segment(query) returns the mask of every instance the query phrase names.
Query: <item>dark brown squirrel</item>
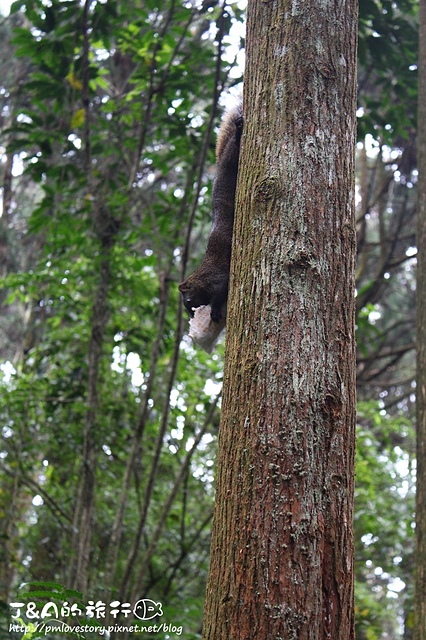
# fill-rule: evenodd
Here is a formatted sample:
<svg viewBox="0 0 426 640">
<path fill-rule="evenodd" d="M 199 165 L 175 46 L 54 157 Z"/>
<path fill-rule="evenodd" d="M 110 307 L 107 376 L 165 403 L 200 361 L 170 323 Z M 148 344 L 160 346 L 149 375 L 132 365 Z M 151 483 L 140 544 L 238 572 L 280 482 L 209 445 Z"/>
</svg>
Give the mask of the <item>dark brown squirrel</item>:
<svg viewBox="0 0 426 640">
<path fill-rule="evenodd" d="M 198 268 L 179 285 L 184 304 L 190 315 L 194 315 L 193 309 L 203 305 L 211 305 L 211 319 L 218 323 L 222 318 L 228 293 L 236 187 L 241 136 L 243 126 L 242 103 L 225 114 L 219 130 L 216 148 L 216 175 L 213 187 L 212 200 L 213 221 L 207 244 L 206 252 L 202 262 Z"/>
</svg>

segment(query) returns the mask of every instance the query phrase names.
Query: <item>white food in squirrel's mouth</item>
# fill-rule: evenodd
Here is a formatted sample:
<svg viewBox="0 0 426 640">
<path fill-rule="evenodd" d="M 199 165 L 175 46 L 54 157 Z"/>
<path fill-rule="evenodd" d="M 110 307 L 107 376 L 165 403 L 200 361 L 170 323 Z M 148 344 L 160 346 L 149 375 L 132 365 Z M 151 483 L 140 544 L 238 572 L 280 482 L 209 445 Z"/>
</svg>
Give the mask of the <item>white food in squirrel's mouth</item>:
<svg viewBox="0 0 426 640">
<path fill-rule="evenodd" d="M 222 320 L 218 323 L 212 321 L 211 316 L 211 305 L 204 305 L 193 309 L 194 313 L 194 317 L 190 319 L 189 323 L 190 325 L 189 335 L 194 341 L 194 342 L 210 354 L 221 332 L 225 326 L 226 307 L 222 309 Z"/>
</svg>

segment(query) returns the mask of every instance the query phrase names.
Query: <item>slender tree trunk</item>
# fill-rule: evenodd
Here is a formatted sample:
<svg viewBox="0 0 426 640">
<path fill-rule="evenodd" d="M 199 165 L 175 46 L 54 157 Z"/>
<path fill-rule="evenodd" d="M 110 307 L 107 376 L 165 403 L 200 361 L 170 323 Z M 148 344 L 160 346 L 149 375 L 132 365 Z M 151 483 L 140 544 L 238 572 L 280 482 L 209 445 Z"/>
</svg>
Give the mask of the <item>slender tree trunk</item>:
<svg viewBox="0 0 426 640">
<path fill-rule="evenodd" d="M 73 550 L 75 554 L 75 560 L 71 573 L 72 587 L 86 594 L 89 584 L 89 570 L 96 487 L 96 472 L 99 443 L 96 437 L 96 427 L 98 423 L 99 403 L 100 368 L 106 328 L 109 316 L 109 303 L 108 299 L 111 282 L 111 255 L 120 223 L 103 203 L 101 193 L 93 209 L 94 230 L 99 241 L 100 248 L 98 285 L 95 293 L 91 316 L 91 331 L 88 349 L 88 377 L 87 408 L 83 434 L 83 450 L 80 482 L 74 514 L 74 531 Z"/>
<path fill-rule="evenodd" d="M 91 0 L 85 0 L 82 10 L 81 22 L 82 48 L 82 74 L 83 80 L 82 99 L 85 116 L 84 121 L 84 167 L 88 177 L 88 193 L 99 193 L 93 211 L 94 231 L 99 241 L 100 251 L 99 279 L 92 309 L 90 340 L 88 350 L 88 384 L 86 417 L 83 432 L 83 451 L 81 476 L 74 516 L 74 532 L 73 549 L 76 556 L 72 574 L 72 586 L 84 594 L 89 590 L 89 572 L 96 490 L 97 447 L 96 430 L 99 408 L 99 380 L 101 357 L 109 314 L 108 299 L 111 280 L 111 253 L 119 226 L 119 222 L 105 204 L 102 193 L 92 172 L 91 115 L 90 92 L 90 42 L 93 27 L 90 14 Z"/>
<path fill-rule="evenodd" d="M 219 440 L 216 502 L 203 637 L 207 640 L 353 640 L 353 509 L 355 421 L 354 278 L 355 248 L 354 180 L 357 2 L 323 3 L 312 0 L 277 3 L 249 0 L 244 98 L 244 130 L 240 162 L 231 274 L 223 406 Z"/>
<path fill-rule="evenodd" d="M 91 335 L 88 352 L 88 390 L 86 418 L 83 433 L 83 455 L 79 490 L 74 517 L 74 544 L 75 562 L 73 566 L 72 583 L 74 588 L 86 594 L 89 582 L 89 569 L 95 497 L 97 457 L 96 423 L 98 419 L 99 371 L 105 332 L 108 319 L 108 295 L 110 284 L 110 246 L 104 246 L 101 260 L 99 282 L 92 311 Z"/>
<path fill-rule="evenodd" d="M 414 640 L 426 640 L 426 0 L 420 0 L 419 15 L 419 77 L 418 100 L 418 168 L 419 172 L 418 191 L 417 224 L 417 391 L 417 451 L 416 525 L 415 580 L 415 609 Z"/>
</svg>

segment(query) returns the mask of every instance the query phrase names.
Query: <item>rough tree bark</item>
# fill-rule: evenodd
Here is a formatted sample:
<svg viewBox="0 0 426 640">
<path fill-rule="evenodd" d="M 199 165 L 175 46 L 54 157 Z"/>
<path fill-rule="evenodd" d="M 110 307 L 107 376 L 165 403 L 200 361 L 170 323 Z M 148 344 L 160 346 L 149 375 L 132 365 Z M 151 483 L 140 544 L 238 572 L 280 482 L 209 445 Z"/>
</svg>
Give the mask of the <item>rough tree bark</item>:
<svg viewBox="0 0 426 640">
<path fill-rule="evenodd" d="M 203 637 L 207 640 L 351 640 L 353 636 L 353 498 L 355 431 L 354 268 L 355 258 L 354 179 L 357 4 L 355 0 L 330 3 L 307 0 L 277 3 L 249 0 L 244 98 L 245 122 L 240 162 L 228 316 L 224 392 L 219 442 L 216 502 Z"/>
<path fill-rule="evenodd" d="M 419 9 L 419 76 L 418 99 L 418 138 L 417 155 L 419 175 L 418 188 L 417 229 L 417 354 L 417 396 L 416 400 L 417 418 L 417 447 L 416 526 L 415 587 L 414 640 L 426 640 L 426 0 L 420 0 Z"/>
</svg>

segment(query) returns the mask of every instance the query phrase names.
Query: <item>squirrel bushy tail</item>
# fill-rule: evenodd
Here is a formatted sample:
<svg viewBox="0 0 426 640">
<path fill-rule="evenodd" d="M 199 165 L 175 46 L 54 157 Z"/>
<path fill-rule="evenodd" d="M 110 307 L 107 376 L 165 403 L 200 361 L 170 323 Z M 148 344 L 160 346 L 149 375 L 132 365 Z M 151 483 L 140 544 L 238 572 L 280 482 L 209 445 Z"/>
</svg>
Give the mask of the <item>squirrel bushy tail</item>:
<svg viewBox="0 0 426 640">
<path fill-rule="evenodd" d="M 226 113 L 221 123 L 216 146 L 216 175 L 213 187 L 212 200 L 213 221 L 207 244 L 206 252 L 202 262 L 198 268 L 179 285 L 179 289 L 182 295 L 184 304 L 189 313 L 193 317 L 193 309 L 203 305 L 211 305 L 211 317 L 214 322 L 219 322 L 222 318 L 224 306 L 227 300 L 228 293 L 236 187 L 241 136 L 243 127 L 242 102 Z"/>
</svg>

